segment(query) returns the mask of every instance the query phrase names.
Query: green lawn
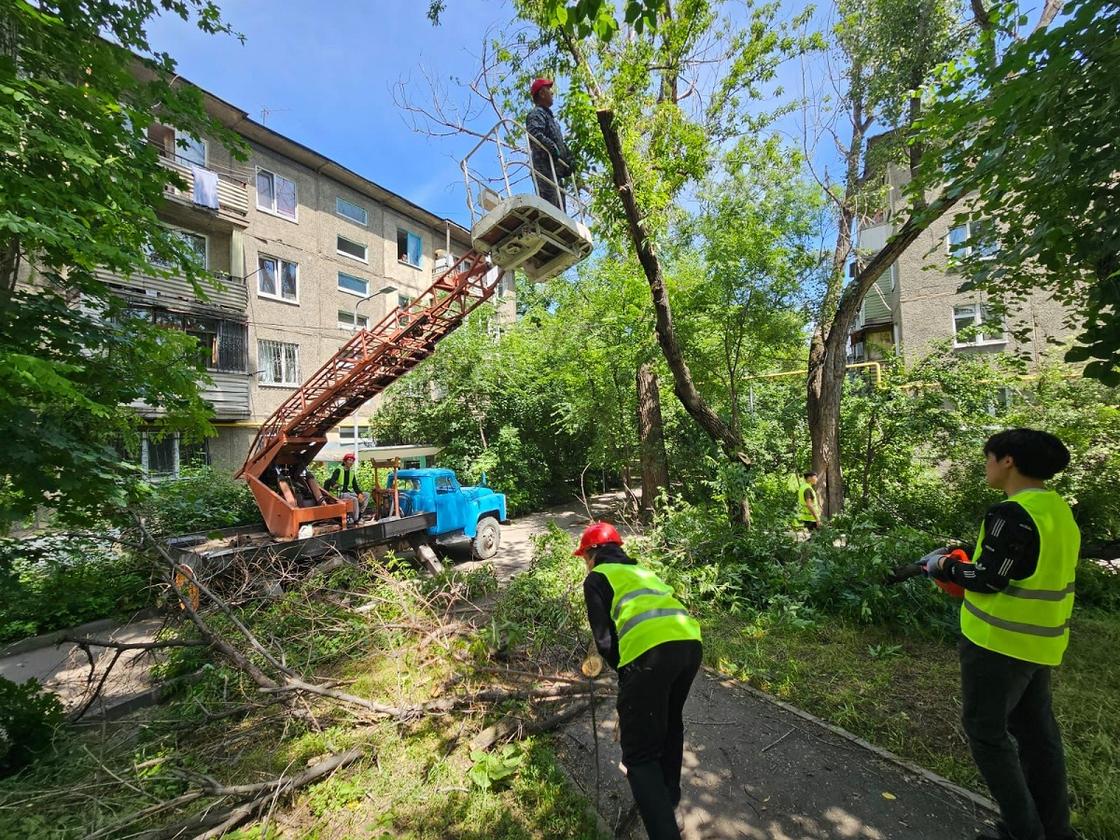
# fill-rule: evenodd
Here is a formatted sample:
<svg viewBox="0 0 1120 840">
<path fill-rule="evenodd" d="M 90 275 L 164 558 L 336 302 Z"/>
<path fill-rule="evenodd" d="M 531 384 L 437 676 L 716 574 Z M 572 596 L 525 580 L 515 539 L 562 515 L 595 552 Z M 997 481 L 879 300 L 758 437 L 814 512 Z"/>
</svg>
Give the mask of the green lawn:
<svg viewBox="0 0 1120 840">
<path fill-rule="evenodd" d="M 801 630 L 782 625 L 771 626 L 724 616 L 704 622 L 707 663 L 972 789 L 985 790 L 972 762 L 960 724 L 960 683 L 954 641 L 900 635 L 887 629 L 835 622 Z M 1120 616 L 1112 613 L 1080 613 L 1075 616 L 1070 647 L 1064 663 L 1054 674 L 1055 705 L 1065 740 L 1076 823 L 1087 840 L 1114 840 L 1120 836 Z"/>
</svg>

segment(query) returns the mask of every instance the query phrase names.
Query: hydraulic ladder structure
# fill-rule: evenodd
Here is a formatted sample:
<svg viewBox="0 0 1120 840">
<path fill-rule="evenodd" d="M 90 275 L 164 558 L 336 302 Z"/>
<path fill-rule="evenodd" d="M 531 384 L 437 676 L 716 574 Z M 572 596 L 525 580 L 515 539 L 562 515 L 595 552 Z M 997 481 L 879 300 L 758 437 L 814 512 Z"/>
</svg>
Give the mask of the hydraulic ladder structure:
<svg viewBox="0 0 1120 840">
<path fill-rule="evenodd" d="M 570 190 L 554 174 L 533 171 L 529 147 L 513 141 L 519 127 L 503 120 L 482 138 L 461 163 L 472 224 L 471 240 L 474 247 L 410 304 L 392 311 L 372 328 L 360 330 L 274 412 L 258 431 L 245 462 L 236 476 L 248 482 L 271 536 L 284 540 L 297 539 L 302 525 L 335 521 L 345 531 L 350 504 L 325 491 L 306 469 L 327 442 L 326 433 L 429 356 L 441 340 L 455 330 L 472 311 L 496 294 L 504 273 L 519 270 L 538 283 L 552 278 L 589 255 L 593 246 L 586 220 L 587 209 L 576 188 Z M 480 171 L 472 160 L 484 148 L 496 150 L 497 168 Z M 542 184 L 550 184 L 561 197 L 554 204 L 539 197 Z"/>
<path fill-rule="evenodd" d="M 467 315 L 494 295 L 500 285 L 502 270 L 493 268 L 485 256 L 472 250 L 442 275 L 409 306 L 393 310 L 373 327 L 359 331 L 274 412 L 259 430 L 237 477 L 247 481 L 272 536 L 282 539 L 296 539 L 301 525 L 333 519 L 345 529 L 350 505 L 322 489 L 306 469 L 327 442 L 327 432 L 433 353 L 437 343 L 460 326 Z"/>
</svg>

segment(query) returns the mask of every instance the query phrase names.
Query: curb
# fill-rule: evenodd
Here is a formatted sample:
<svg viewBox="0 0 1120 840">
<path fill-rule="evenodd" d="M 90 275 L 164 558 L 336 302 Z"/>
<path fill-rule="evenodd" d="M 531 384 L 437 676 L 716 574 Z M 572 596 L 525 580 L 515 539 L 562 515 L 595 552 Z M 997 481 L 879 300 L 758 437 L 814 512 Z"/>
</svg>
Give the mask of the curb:
<svg viewBox="0 0 1120 840">
<path fill-rule="evenodd" d="M 111 628 L 157 617 L 162 613 L 157 608 L 151 607 L 140 610 L 126 619 L 120 618 L 108 618 L 91 621 L 74 627 L 57 630 L 13 642 L 0 649 L 0 658 L 5 658 L 38 649 L 56 645 L 66 636 L 84 636 Z"/>
<path fill-rule="evenodd" d="M 730 683 L 757 699 L 779 708 L 828 731 L 872 753 L 883 760 L 922 778 L 990 813 L 994 818 L 999 816 L 998 806 L 988 798 L 962 787 L 923 767 L 874 744 L 846 730 L 737 679 L 704 665 L 702 671 L 722 681 Z"/>
<path fill-rule="evenodd" d="M 180 676 L 166 682 L 155 685 L 137 694 L 107 706 L 103 704 L 95 704 L 78 720 L 71 724 L 77 727 L 95 725 L 108 721 L 114 721 L 140 709 L 160 704 L 168 691 L 181 685 L 193 682 L 203 674 L 201 670 Z"/>
</svg>

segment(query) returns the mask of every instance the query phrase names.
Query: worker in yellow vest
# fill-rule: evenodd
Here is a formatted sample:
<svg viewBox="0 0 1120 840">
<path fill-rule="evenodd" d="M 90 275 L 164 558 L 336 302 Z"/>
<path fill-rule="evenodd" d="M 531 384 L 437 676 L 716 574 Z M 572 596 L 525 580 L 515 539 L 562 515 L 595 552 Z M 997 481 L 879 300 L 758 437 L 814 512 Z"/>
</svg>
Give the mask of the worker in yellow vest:
<svg viewBox="0 0 1120 840">
<path fill-rule="evenodd" d="M 1007 494 L 1007 500 L 988 509 L 970 564 L 938 554 L 928 555 L 926 571 L 936 579 L 963 586 L 961 659 L 963 722 L 973 756 L 1000 810 L 1002 820 L 993 833 L 980 833 L 978 840 L 1069 840 L 1077 835 L 1071 829 L 1063 744 L 1051 705 L 1050 670 L 1061 663 L 1068 642 L 1081 535 L 1066 501 L 1044 483 L 1069 464 L 1070 452 L 1056 436 L 1042 431 L 1020 428 L 995 434 L 985 444 L 987 484 Z"/>
<path fill-rule="evenodd" d="M 804 473 L 798 487 L 797 525 L 811 532 L 819 528 L 821 524 L 820 508 L 815 488 L 818 482 L 818 474 L 812 470 Z"/>
<path fill-rule="evenodd" d="M 701 629 L 664 581 L 651 571 L 640 566 L 623 551 L 621 537 L 610 523 L 594 522 L 585 529 L 575 554 L 583 558 L 589 571 L 583 586 L 588 618 L 596 646 L 603 659 L 618 671 L 619 691 L 617 701 L 621 747 L 627 778 L 650 840 L 681 840 L 674 810 L 680 803 L 684 736 L 683 707 L 702 660 Z"/>
</svg>

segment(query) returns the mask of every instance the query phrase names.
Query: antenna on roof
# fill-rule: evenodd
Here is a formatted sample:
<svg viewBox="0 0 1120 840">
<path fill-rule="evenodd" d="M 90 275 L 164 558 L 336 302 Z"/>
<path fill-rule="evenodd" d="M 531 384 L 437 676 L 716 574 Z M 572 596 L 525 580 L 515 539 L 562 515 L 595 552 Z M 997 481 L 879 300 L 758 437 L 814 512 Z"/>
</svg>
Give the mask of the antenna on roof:
<svg viewBox="0 0 1120 840">
<path fill-rule="evenodd" d="M 262 107 L 260 112 L 262 125 L 267 125 L 268 117 L 273 113 L 290 111 L 290 108 L 271 108 L 267 106 Z"/>
</svg>

